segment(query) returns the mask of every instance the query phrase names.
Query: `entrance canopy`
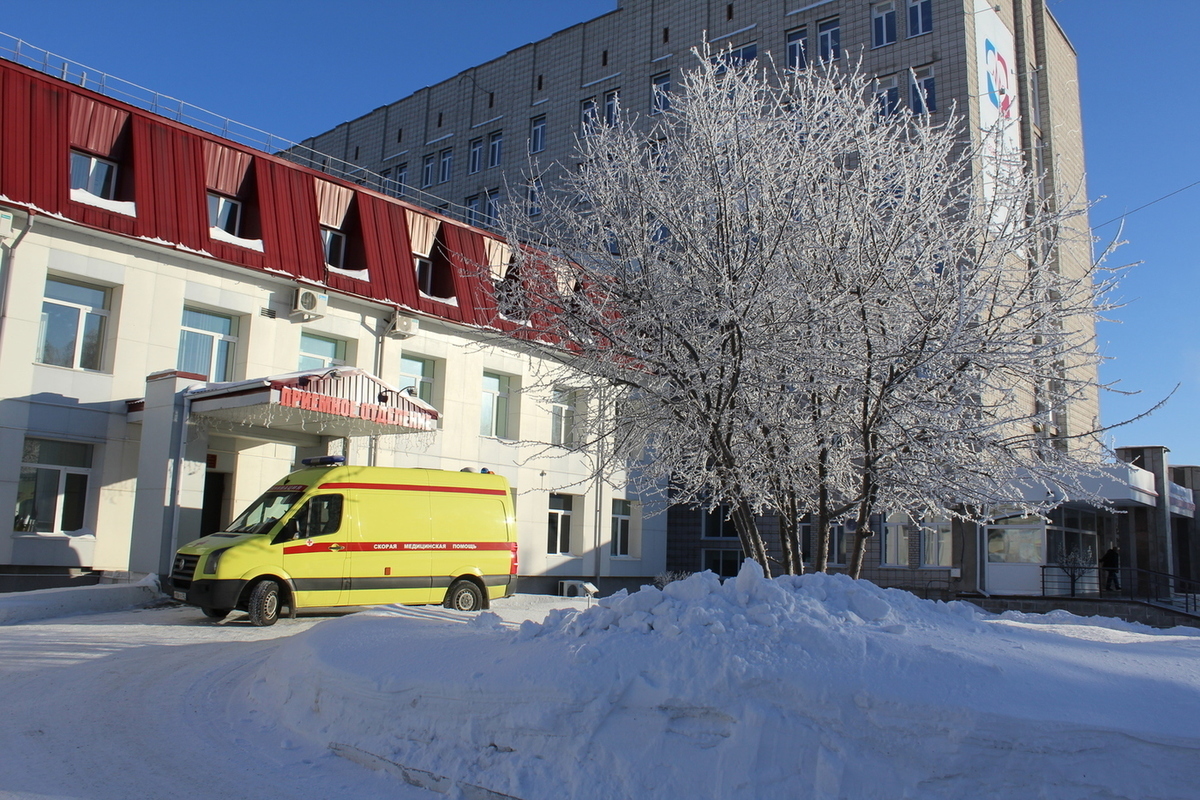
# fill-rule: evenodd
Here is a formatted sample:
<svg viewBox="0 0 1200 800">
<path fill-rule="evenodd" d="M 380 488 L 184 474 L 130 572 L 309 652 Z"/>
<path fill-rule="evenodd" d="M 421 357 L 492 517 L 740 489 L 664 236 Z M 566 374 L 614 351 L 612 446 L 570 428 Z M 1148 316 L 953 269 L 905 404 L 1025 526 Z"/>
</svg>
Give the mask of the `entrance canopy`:
<svg viewBox="0 0 1200 800">
<path fill-rule="evenodd" d="M 184 391 L 193 416 L 238 426 L 248 426 L 320 436 L 349 437 L 414 433 L 436 429 L 439 414 L 432 406 L 403 390 L 397 389 L 361 369 L 353 367 L 332 367 L 235 382 L 202 384 Z"/>
</svg>

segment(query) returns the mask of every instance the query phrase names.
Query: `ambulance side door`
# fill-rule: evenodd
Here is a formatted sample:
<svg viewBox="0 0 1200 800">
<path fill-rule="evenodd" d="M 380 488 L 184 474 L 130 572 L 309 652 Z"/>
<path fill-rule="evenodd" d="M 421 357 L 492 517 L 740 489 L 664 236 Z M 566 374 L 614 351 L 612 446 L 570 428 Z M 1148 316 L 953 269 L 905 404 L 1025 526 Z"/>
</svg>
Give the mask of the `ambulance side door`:
<svg viewBox="0 0 1200 800">
<path fill-rule="evenodd" d="M 296 600 L 299 607 L 337 606 L 346 604 L 352 532 L 356 527 L 351 511 L 352 507 L 341 493 L 311 495 L 283 526 L 273 541 L 273 546 L 280 547 L 282 567 L 292 579 L 296 590 Z"/>
</svg>

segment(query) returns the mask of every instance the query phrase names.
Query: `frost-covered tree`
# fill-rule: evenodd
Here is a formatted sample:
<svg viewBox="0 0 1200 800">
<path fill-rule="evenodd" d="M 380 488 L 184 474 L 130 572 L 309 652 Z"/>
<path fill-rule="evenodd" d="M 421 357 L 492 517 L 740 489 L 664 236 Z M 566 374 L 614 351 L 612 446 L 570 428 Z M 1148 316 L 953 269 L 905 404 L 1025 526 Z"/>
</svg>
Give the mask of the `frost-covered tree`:
<svg viewBox="0 0 1200 800">
<path fill-rule="evenodd" d="M 671 486 L 673 502 L 722 509 L 736 525 L 744 551 L 770 570 L 760 517 L 778 518 L 783 572 L 802 571 L 800 519 L 812 521 L 816 569 L 828 565 L 830 524 L 856 521 L 852 573 L 858 574 L 872 513 L 908 512 L 915 520 L 941 513 L 983 519 L 1000 507 L 1038 513 L 1067 498 L 1093 500 L 1081 483 L 1101 462 L 1100 448 L 1085 435 L 1053 435 L 1047 422 L 1098 391 L 1091 327 L 1105 284 L 1092 269 L 1059 268 L 1057 250 L 1079 210 L 1054 210 L 1039 199 L 1035 177 L 990 141 L 972 142 L 955 114 L 939 120 L 881 107 L 870 78 L 843 64 L 784 75 L 703 53 L 665 109 L 650 119 L 592 120 L 580 138 L 578 158 L 540 193 L 542 227 L 537 238 L 521 233 L 522 214 L 507 221 L 514 257 L 504 288 L 508 316 L 524 318 L 511 333 L 565 366 L 552 380 L 585 391 L 597 412 L 576 420 L 588 438 L 606 441 L 649 481 Z"/>
</svg>

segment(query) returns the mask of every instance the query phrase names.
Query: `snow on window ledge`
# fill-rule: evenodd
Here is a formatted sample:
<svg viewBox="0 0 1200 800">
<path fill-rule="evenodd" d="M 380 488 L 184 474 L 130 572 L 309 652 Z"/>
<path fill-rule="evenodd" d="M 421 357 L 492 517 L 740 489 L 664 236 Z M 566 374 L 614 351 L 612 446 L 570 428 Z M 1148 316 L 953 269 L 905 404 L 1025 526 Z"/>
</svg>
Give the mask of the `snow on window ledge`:
<svg viewBox="0 0 1200 800">
<path fill-rule="evenodd" d="M 329 272 L 340 275 L 363 281 L 369 281 L 369 270 L 365 269 L 357 270 L 351 270 L 335 267 L 327 263 L 326 267 Z"/>
<path fill-rule="evenodd" d="M 458 305 L 458 300 L 456 297 L 446 298 L 430 295 L 422 291 L 418 291 L 421 298 L 430 300 L 457 307 Z"/>
<path fill-rule="evenodd" d="M 209 228 L 209 234 L 211 239 L 231 244 L 260 252 L 264 252 L 263 243 L 261 239 L 250 239 L 242 238 L 230 233 L 222 228 L 213 226 Z"/>
<path fill-rule="evenodd" d="M 136 204 L 132 201 L 119 201 L 103 198 L 79 188 L 71 188 L 70 193 L 70 199 L 75 202 L 89 205 L 126 216 L 137 217 Z"/>
</svg>

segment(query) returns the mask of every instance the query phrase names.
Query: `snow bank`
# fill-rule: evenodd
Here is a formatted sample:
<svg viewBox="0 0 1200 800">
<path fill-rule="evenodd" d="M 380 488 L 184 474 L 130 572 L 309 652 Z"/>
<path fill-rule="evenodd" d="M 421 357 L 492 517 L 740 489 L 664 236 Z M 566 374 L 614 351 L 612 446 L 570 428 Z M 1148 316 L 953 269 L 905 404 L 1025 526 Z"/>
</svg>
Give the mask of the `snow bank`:
<svg viewBox="0 0 1200 800">
<path fill-rule="evenodd" d="M 122 610 L 148 604 L 162 598 L 157 576 L 151 575 L 134 584 L 113 584 L 59 588 L 0 594 L 0 624 L 9 624 L 88 613 L 101 613 Z"/>
<path fill-rule="evenodd" d="M 318 744 L 347 744 L 399 764 L 522 798 L 902 798 L 1139 796 L 1188 797 L 1200 761 L 1194 713 L 1200 694 L 1200 637 L 1193 635 L 996 618 L 964 603 L 936 603 L 840 576 L 820 574 L 769 580 L 749 561 L 739 576 L 723 583 L 710 573 L 632 594 L 621 592 L 584 611 L 553 611 L 543 623 L 526 622 L 514 630 L 493 613 L 478 614 L 468 624 L 446 625 L 444 618 L 362 614 L 322 624 L 289 640 L 260 670 L 252 697 L 283 725 Z M 1147 679 L 1147 663 L 1155 663 L 1161 674 Z"/>
</svg>

